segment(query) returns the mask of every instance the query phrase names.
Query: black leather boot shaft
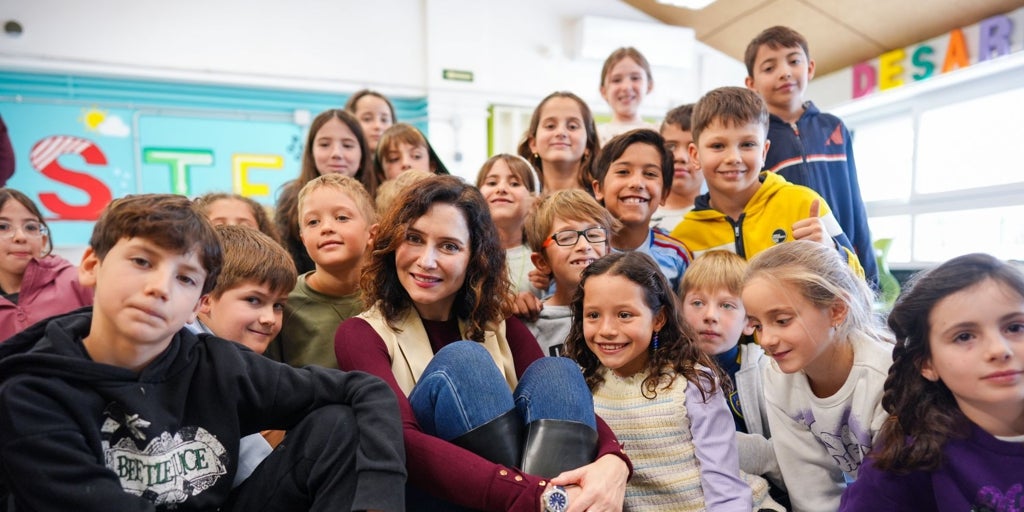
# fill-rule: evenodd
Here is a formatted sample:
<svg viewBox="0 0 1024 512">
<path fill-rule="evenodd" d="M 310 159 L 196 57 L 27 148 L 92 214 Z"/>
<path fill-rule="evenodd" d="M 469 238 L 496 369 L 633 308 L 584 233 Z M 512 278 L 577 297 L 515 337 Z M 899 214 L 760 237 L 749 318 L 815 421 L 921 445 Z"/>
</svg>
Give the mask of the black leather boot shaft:
<svg viewBox="0 0 1024 512">
<path fill-rule="evenodd" d="M 450 441 L 456 445 L 462 447 L 493 462 L 509 467 L 519 467 L 523 442 L 523 429 L 522 421 L 516 410 L 513 409 L 485 423 Z"/>
<path fill-rule="evenodd" d="M 522 470 L 526 473 L 551 479 L 564 471 L 575 469 L 591 463 L 597 455 L 598 433 L 585 424 L 571 421 L 542 419 L 534 421 L 527 426 L 526 440 L 523 449 Z"/>
</svg>

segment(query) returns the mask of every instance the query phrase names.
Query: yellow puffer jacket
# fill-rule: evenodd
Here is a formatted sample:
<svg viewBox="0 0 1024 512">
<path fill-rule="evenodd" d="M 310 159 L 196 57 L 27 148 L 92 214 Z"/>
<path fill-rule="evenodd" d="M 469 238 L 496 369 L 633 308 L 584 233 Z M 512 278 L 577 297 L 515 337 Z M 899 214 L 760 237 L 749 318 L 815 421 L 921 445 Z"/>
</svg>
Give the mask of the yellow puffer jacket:
<svg viewBox="0 0 1024 512">
<path fill-rule="evenodd" d="M 671 236 L 683 242 L 696 258 L 705 252 L 713 250 L 725 250 L 733 252 L 748 260 L 760 252 L 779 243 L 795 240 L 792 233 L 792 225 L 799 220 L 807 218 L 811 203 L 816 199 L 820 201 L 820 215 L 829 234 L 845 255 L 849 266 L 859 276 L 864 277 L 864 271 L 848 238 L 843 232 L 824 199 L 810 188 L 790 183 L 778 174 L 762 172 L 759 178 L 762 184 L 747 204 L 739 219 L 735 220 L 710 207 L 710 193 L 697 197 L 694 209 L 687 213 L 683 221 L 672 231 Z"/>
</svg>

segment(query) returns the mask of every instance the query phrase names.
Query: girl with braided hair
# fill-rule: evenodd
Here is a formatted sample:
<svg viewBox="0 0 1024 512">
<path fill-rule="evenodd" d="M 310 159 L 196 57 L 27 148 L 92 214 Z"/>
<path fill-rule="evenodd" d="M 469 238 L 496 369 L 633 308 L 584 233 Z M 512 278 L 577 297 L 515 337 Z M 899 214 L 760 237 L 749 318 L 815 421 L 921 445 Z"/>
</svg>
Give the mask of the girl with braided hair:
<svg viewBox="0 0 1024 512">
<path fill-rule="evenodd" d="M 879 438 L 858 479 L 845 493 L 840 510 L 992 511 L 1021 510 L 1024 479 L 1024 275 L 1010 265 L 984 253 L 957 257 L 919 276 L 897 302 L 887 322 L 897 339 L 881 405 L 891 414 L 880 430 Z"/>
</svg>

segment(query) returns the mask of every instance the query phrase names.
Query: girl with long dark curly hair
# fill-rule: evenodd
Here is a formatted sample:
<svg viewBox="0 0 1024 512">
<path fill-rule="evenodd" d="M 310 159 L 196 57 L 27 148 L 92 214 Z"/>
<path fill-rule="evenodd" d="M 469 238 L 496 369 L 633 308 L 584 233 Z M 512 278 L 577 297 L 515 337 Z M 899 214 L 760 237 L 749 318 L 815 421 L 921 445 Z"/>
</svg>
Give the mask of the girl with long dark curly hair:
<svg viewBox="0 0 1024 512">
<path fill-rule="evenodd" d="M 722 377 L 715 364 L 700 350 L 693 332 L 683 319 L 676 294 L 651 256 L 638 252 L 618 252 L 602 257 L 584 269 L 571 306 L 572 324 L 566 343 L 567 354 L 578 361 L 594 397 L 596 411 L 628 445 L 638 470 L 626 489 L 625 510 L 656 510 L 670 503 L 673 510 L 754 510 L 771 507 L 764 481 L 754 508 L 751 488 L 741 477 L 732 418 L 721 387 Z"/>
</svg>

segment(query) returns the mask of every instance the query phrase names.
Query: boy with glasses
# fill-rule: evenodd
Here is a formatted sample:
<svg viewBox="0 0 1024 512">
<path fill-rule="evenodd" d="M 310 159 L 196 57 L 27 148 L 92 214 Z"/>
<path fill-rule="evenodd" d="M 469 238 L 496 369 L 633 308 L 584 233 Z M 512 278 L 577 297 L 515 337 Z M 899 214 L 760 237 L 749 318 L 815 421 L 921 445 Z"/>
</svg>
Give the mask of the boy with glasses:
<svg viewBox="0 0 1024 512">
<path fill-rule="evenodd" d="M 546 355 L 561 356 L 562 347 L 571 325 L 570 302 L 579 282 L 582 270 L 592 262 L 608 253 L 610 236 L 619 228 L 619 223 L 588 194 L 580 190 L 561 190 L 546 196 L 535 203 L 525 222 L 525 227 L 528 243 L 532 251 L 531 259 L 538 271 L 551 277 L 555 285 L 554 293 L 544 301 L 537 319 L 526 323 Z"/>
</svg>

